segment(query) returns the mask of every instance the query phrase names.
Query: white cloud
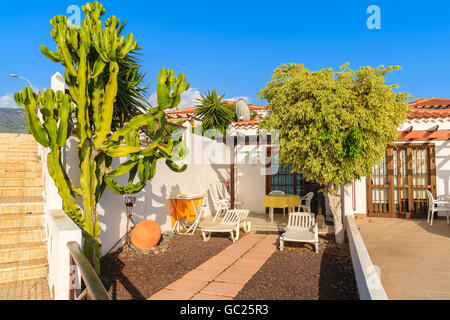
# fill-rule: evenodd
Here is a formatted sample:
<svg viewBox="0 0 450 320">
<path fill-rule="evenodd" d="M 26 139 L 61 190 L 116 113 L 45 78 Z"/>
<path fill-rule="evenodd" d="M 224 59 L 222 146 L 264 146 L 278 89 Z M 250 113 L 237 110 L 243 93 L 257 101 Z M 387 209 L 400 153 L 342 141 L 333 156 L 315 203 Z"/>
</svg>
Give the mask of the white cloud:
<svg viewBox="0 0 450 320">
<path fill-rule="evenodd" d="M 184 109 L 194 107 L 198 104 L 197 99 L 201 99 L 201 95 L 200 91 L 194 88 L 191 88 L 181 94 L 181 100 L 178 109 Z M 157 104 L 157 93 L 152 93 L 148 101 L 152 106 L 156 106 Z M 247 103 L 251 103 L 251 98 L 250 98 L 246 96 L 241 97 L 227 98 L 224 100 L 229 101 L 236 101 L 241 98 L 245 100 L 246 100 Z"/>
<path fill-rule="evenodd" d="M 14 95 L 8 94 L 7 95 L 0 97 L 0 108 L 20 108 L 15 102 L 13 96 Z"/>
</svg>

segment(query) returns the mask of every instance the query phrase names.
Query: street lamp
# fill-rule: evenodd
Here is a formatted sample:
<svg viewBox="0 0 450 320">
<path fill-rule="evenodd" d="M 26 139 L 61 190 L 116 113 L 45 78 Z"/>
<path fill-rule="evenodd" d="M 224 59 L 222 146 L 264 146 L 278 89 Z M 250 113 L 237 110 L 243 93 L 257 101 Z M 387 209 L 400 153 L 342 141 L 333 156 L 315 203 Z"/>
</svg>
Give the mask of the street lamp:
<svg viewBox="0 0 450 320">
<path fill-rule="evenodd" d="M 21 78 L 27 81 L 30 85 L 30 86 L 34 92 L 33 87 L 31 81 L 24 77 L 19 75 L 14 74 L 10 74 L 10 77 L 17 78 Z"/>
</svg>

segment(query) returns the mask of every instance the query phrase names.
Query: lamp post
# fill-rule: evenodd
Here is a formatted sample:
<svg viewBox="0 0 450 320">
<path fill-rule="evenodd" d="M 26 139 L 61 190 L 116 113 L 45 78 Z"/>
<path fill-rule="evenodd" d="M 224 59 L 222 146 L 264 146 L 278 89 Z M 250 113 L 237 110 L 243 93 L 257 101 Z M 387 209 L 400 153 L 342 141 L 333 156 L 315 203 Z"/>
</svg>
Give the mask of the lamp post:
<svg viewBox="0 0 450 320">
<path fill-rule="evenodd" d="M 21 78 L 27 81 L 30 85 L 30 86 L 34 92 L 32 84 L 30 80 L 22 76 L 15 74 L 10 74 L 10 77 L 17 78 Z"/>
</svg>

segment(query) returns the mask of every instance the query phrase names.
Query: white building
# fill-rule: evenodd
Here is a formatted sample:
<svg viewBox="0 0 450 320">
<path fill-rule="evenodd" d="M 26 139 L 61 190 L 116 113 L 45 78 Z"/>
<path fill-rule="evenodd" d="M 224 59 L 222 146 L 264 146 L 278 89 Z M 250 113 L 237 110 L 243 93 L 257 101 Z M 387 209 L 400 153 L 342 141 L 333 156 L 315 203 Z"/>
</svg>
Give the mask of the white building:
<svg viewBox="0 0 450 320">
<path fill-rule="evenodd" d="M 412 103 L 407 121 L 399 128 L 400 134 L 395 148 L 389 148 L 381 165 L 374 167 L 372 179 L 363 178 L 342 189 L 342 208 L 344 214 L 366 214 L 370 216 L 397 217 L 426 217 L 427 202 L 424 190 L 428 189 L 436 196 L 450 194 L 450 164 L 448 160 L 450 155 L 450 99 L 426 99 L 420 98 Z M 243 143 L 235 148 L 211 139 L 192 134 L 192 126 L 197 125 L 200 120 L 195 117 L 196 108 L 166 111 L 167 119 L 176 121 L 183 120 L 186 128 L 184 136 L 189 152 L 185 162 L 189 164 L 187 170 L 182 173 L 176 173 L 170 170 L 161 159 L 158 165 L 156 175 L 140 193 L 136 194 L 137 202 L 133 211 L 135 222 L 148 219 L 155 220 L 165 232 L 172 228 L 169 199 L 179 194 L 206 194 L 208 203 L 206 215 L 214 214 L 214 207 L 207 186 L 213 183 L 229 183 L 234 180 L 234 193 L 242 203 L 242 207 L 248 209 L 253 213 L 265 213 L 267 209 L 261 206 L 264 195 L 273 190 L 282 190 L 289 194 L 297 194 L 302 196 L 313 190 L 315 194 L 312 203 L 312 211 L 319 214 L 330 215 L 326 199 L 318 190 L 317 184 L 303 180 L 301 174 L 289 172 L 289 168 L 280 167 L 274 175 L 261 174 L 267 165 L 249 157 L 246 151 L 254 147 Z M 126 232 L 126 211 L 123 197 L 116 196 L 106 189 L 101 199 L 98 210 L 102 232 L 103 254 L 109 251 Z M 245 141 L 257 135 L 260 124 L 267 111 L 265 106 L 248 105 L 256 114 L 256 120 L 233 123 L 230 129 L 231 135 Z M 79 170 L 77 159 L 76 141 L 69 141 L 65 151 L 65 164 L 72 181 L 78 181 Z M 267 153 L 271 157 L 271 146 L 264 146 L 260 153 Z M 55 198 L 55 206 L 49 209 L 56 209 L 60 204 L 56 192 L 52 192 Z M 275 213 L 281 213 L 282 209 L 275 209 Z"/>
</svg>

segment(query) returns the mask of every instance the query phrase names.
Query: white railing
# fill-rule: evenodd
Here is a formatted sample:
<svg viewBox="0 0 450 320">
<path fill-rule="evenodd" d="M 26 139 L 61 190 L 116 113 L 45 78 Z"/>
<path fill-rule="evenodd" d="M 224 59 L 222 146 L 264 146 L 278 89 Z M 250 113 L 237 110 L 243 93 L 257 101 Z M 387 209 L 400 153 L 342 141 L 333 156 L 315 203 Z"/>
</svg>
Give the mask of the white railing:
<svg viewBox="0 0 450 320">
<path fill-rule="evenodd" d="M 76 242 L 68 242 L 67 246 L 70 252 L 71 258 L 71 266 L 73 266 L 72 275 L 80 274 L 86 289 L 81 292 L 81 285 L 74 286 L 74 288 L 70 290 L 70 300 L 112 300 L 103 285 L 97 274 L 82 251 L 79 244 Z M 73 284 L 80 284 L 74 281 Z"/>
<path fill-rule="evenodd" d="M 49 271 L 48 280 L 52 299 L 57 300 L 70 300 L 70 293 L 75 286 L 79 286 L 81 282 L 80 273 L 76 272 L 71 264 L 71 255 L 67 243 L 74 242 L 81 246 L 82 244 L 82 231 L 67 215 L 63 210 L 49 210 L 46 215 L 47 242 L 48 250 L 48 257 Z"/>
<path fill-rule="evenodd" d="M 362 300 L 388 300 L 387 295 L 382 285 L 377 267 L 373 265 L 372 261 L 362 238 L 360 234 L 353 215 L 345 215 L 344 220 L 349 243 L 350 250 L 354 271 L 360 298 Z"/>
</svg>

